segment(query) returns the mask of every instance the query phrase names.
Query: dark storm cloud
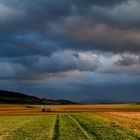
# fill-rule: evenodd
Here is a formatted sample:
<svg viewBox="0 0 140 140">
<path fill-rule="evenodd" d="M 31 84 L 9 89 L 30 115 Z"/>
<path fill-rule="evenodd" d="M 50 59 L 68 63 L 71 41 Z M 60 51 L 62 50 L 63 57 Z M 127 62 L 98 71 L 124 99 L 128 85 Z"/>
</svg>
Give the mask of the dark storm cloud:
<svg viewBox="0 0 140 140">
<path fill-rule="evenodd" d="M 24 35 L 20 37 L 20 36 L 11 37 L 7 35 L 2 37 L 0 43 L 0 56 L 3 57 L 12 57 L 25 56 L 42 55 L 48 56 L 53 52 L 57 50 L 59 50 L 58 49 L 55 43 L 50 42 L 46 40 L 44 40 L 37 36 L 33 34 L 34 35 L 30 34 L 32 35 L 28 34 L 30 35 Z"/>
<path fill-rule="evenodd" d="M 118 27 L 109 26 L 109 25 L 102 23 L 95 23 L 90 21 L 90 19 L 83 21 L 83 19 L 81 17 L 77 16 L 72 16 L 62 19 L 62 21 L 55 23 L 51 25 L 52 31 L 50 34 L 50 36 L 54 37 L 54 34 L 60 38 L 66 40 L 61 44 L 64 46 L 66 46 L 72 49 L 95 50 L 106 51 L 119 52 L 126 51 L 135 52 L 139 52 L 140 50 L 140 42 L 139 40 L 140 36 L 140 32 L 138 28 L 138 30 L 130 29 L 121 29 Z"/>
<path fill-rule="evenodd" d="M 93 101 L 97 100 L 101 101 L 105 100 L 118 101 L 129 101 L 134 102 L 139 101 L 140 96 L 139 92 L 140 88 L 139 83 L 140 85 L 140 76 L 134 75 L 136 76 L 128 75 L 121 75 L 103 74 L 105 75 L 85 72 L 80 74 L 82 74 L 82 76 L 77 76 L 75 75 L 76 73 L 68 77 L 59 77 L 61 78 L 56 77 L 52 77 L 52 78 L 42 82 L 40 84 L 29 86 L 22 85 L 18 84 L 18 86 L 12 83 L 11 85 L 7 86 L 6 85 L 6 84 L 1 87 L 5 88 L 10 89 L 21 91 L 24 93 L 29 93 L 32 95 L 42 97 L 58 98 L 62 98 L 69 99 L 77 101 L 86 100 L 93 100 Z"/>
<path fill-rule="evenodd" d="M 140 50 L 139 35 L 140 31 L 134 28 L 138 28 L 135 23 L 139 25 L 140 18 L 139 14 L 139 9 L 140 4 L 137 0 L 131 1 L 133 0 L 110 0 L 106 2 L 102 0 L 87 1 L 83 0 L 77 0 L 73 1 L 69 0 L 60 0 L 59 2 L 47 0 L 48 1 L 37 1 L 39 0 L 31 1 L 26 1 L 16 0 L 12 1 L 6 0 L 0 0 L 0 27 L 1 51 L 0 55 L 3 55 L 6 47 L 7 52 L 13 50 L 11 56 L 17 55 L 21 55 L 21 51 L 25 55 L 32 55 L 36 54 L 49 55 L 55 51 L 62 49 L 67 49 L 90 50 L 117 51 L 133 51 L 135 52 Z M 23 40 L 17 39 L 17 36 L 27 36 L 30 34 L 36 34 L 40 37 L 36 41 L 25 38 Z M 47 43 L 47 41 L 52 42 L 55 47 Z M 127 26 L 127 29 L 120 29 Z M 44 40 L 47 40 L 44 46 Z"/>
<path fill-rule="evenodd" d="M 91 2 L 84 1 L 80 1 L 76 0 L 77 1 L 65 0 L 67 1 L 61 0 L 57 2 L 53 0 L 51 2 L 50 0 L 44 1 L 33 0 L 29 1 L 23 1 L 19 0 L 15 1 L 11 1 L 7 0 L 9 1 L 1 1 L 1 16 L 0 16 L 2 28 L 6 30 L 6 29 L 17 30 L 23 30 L 24 27 L 24 31 L 29 30 L 39 31 L 43 31 L 47 22 L 53 21 L 55 20 L 59 20 L 59 18 L 72 14 L 73 7 L 76 7 L 76 10 L 78 7 L 78 12 L 81 11 L 83 11 L 79 9 L 84 9 L 85 6 L 87 10 L 91 3 L 91 5 L 95 5 L 98 4 L 97 1 Z M 14 29 L 11 27 L 15 27 Z M 98 2 L 101 3 L 103 2 Z M 8 26 L 9 28 L 6 27 Z"/>
<path fill-rule="evenodd" d="M 60 1 L 52 0 L 0 0 L 0 86 L 5 89 L 9 89 L 30 92 L 38 95 L 38 92 L 43 94 L 39 96 L 46 96 L 46 92 L 51 93 L 47 95 L 54 98 L 58 97 L 70 99 L 79 99 L 79 95 L 82 98 L 108 98 L 112 99 L 112 97 L 121 99 L 121 97 L 136 100 L 138 95 L 140 80 L 139 76 L 140 72 L 140 21 L 140 4 L 139 0 L 58 0 Z M 96 76 L 96 74 L 100 74 L 101 76 Z M 30 86 L 30 90 L 26 89 Z"/>
</svg>

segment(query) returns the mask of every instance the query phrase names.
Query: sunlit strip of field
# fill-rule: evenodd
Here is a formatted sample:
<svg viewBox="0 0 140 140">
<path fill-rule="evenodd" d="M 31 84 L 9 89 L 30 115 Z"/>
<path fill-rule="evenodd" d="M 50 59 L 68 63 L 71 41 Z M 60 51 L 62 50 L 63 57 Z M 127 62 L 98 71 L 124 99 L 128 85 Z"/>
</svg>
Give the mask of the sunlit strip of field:
<svg viewBox="0 0 140 140">
<path fill-rule="evenodd" d="M 120 108 L 135 109 L 140 109 L 140 104 L 81 104 L 77 105 L 33 105 L 36 106 L 48 107 L 53 108 L 108 108 L 106 109 L 111 108 Z"/>
<path fill-rule="evenodd" d="M 107 113 L 68 113 L 66 114 L 55 114 L 51 115 L 21 116 L 0 116 L 0 139 L 3 140 L 139 140 L 140 138 L 140 118 L 134 119 L 136 118 L 125 117 L 119 113 L 119 117 L 113 114 Z"/>
<path fill-rule="evenodd" d="M 49 108 L 52 110 L 50 111 L 59 112 L 107 112 L 122 111 L 130 112 L 132 111 L 136 112 L 140 112 L 140 105 L 136 104 L 96 104 L 98 105 L 94 104 L 88 105 L 80 104 L 82 105 L 45 105 L 41 107 L 45 108 Z"/>
<path fill-rule="evenodd" d="M 77 121 L 90 136 L 93 139 L 100 140 L 111 140 L 113 139 L 118 140 L 122 140 L 129 139 L 127 140 L 139 139 L 140 137 L 140 132 L 138 129 L 137 132 L 132 129 L 126 128 L 128 127 L 123 126 L 119 123 L 117 121 L 113 121 L 105 117 L 101 117 L 96 114 L 88 115 L 90 114 L 79 114 L 79 116 L 75 115 L 72 116 L 77 120 Z"/>
<path fill-rule="evenodd" d="M 135 130 L 135 131 L 140 130 L 140 112 L 109 112 L 99 113 L 98 111 L 97 115 L 98 117 L 105 118 L 105 119 L 113 122 L 117 124 L 117 123 L 121 125 L 122 126 Z M 91 115 L 93 115 L 93 114 L 89 114 L 91 113 L 87 114 L 90 116 Z M 94 115 L 95 116 L 96 114 L 95 112 Z"/>
<path fill-rule="evenodd" d="M 116 105 L 118 104 L 101 105 L 37 105 L 31 106 L 33 105 L 28 106 L 24 105 L 11 105 L 1 104 L 0 107 L 0 116 L 5 115 L 43 115 L 47 114 L 64 113 L 69 113 L 86 112 L 118 112 L 140 112 L 140 105 L 132 104 L 122 104 Z M 44 108 L 48 108 L 52 111 L 50 112 L 42 112 L 43 107 Z M 122 114 L 125 115 L 124 113 Z"/>
</svg>

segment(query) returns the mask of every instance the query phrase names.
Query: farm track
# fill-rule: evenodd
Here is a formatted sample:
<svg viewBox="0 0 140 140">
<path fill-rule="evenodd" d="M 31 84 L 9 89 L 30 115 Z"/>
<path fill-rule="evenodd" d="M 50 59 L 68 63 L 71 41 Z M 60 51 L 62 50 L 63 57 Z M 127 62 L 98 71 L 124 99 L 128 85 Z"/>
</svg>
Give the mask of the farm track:
<svg viewBox="0 0 140 140">
<path fill-rule="evenodd" d="M 60 134 L 59 130 L 60 120 L 59 119 L 59 115 L 57 115 L 56 118 L 54 129 L 53 133 L 53 137 L 52 140 L 59 140 L 59 132 Z"/>
<path fill-rule="evenodd" d="M 82 127 L 77 120 L 73 117 L 71 116 L 73 115 L 69 115 L 69 116 L 75 123 L 80 129 L 86 137 L 88 139 L 86 140 L 91 140 L 91 138 L 88 134 Z"/>
<path fill-rule="evenodd" d="M 131 140 L 139 140 L 140 138 L 140 133 L 138 134 L 135 133 L 129 129 L 125 128 L 126 127 L 121 127 L 120 124 L 116 124 L 112 123 L 111 125 L 111 121 L 107 121 L 103 118 L 101 118 L 97 116 L 96 115 L 91 117 L 92 116 L 88 116 L 88 114 L 84 115 L 83 114 L 78 116 L 77 115 L 73 115 L 73 116 L 81 126 L 88 134 L 89 135 L 93 138 L 91 139 L 100 140 L 113 140 L 111 139 L 120 140 L 126 140 L 124 139 Z"/>
<path fill-rule="evenodd" d="M 62 115 L 63 114 L 59 115 L 59 126 L 58 130 L 59 128 L 59 133 L 57 134 L 59 134 L 56 140 L 73 140 L 71 139 L 78 140 L 89 140 L 85 134 L 81 130 L 77 124 L 73 119 L 71 119 L 69 115 L 64 114 Z"/>
</svg>

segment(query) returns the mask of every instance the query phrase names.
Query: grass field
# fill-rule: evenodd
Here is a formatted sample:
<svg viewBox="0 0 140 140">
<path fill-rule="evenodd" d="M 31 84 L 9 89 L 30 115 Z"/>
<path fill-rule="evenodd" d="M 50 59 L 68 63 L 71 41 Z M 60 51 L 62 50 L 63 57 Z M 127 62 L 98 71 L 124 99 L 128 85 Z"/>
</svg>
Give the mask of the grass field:
<svg viewBox="0 0 140 140">
<path fill-rule="evenodd" d="M 140 140 L 140 113 L 139 106 L 131 106 L 129 109 L 129 105 L 119 105 L 119 107 L 116 106 L 98 105 L 87 106 L 84 108 L 86 112 L 80 112 L 76 113 L 70 112 L 68 113 L 69 108 L 79 108 L 79 106 L 54 106 L 53 107 L 66 109 L 66 114 L 65 112 L 61 113 L 57 112 L 49 113 L 39 111 L 39 107 L 31 108 L 26 108 L 23 106 L 17 105 L 9 106 L 5 105 L 1 105 L 0 108 L 0 140 Z M 91 112 L 86 111 L 87 107 L 92 108 L 99 108 L 98 112 Z M 117 112 L 115 109 L 111 111 L 105 111 L 103 112 L 102 108 L 117 108 Z M 15 114 L 13 113 L 10 117 L 9 113 L 16 110 L 18 112 L 21 108 L 21 114 Z M 130 110 L 122 111 L 122 109 L 126 108 Z M 122 108 L 119 112 L 118 108 Z M 5 114 L 8 112 L 8 115 Z M 99 111 L 100 109 L 101 107 L 101 111 Z"/>
</svg>

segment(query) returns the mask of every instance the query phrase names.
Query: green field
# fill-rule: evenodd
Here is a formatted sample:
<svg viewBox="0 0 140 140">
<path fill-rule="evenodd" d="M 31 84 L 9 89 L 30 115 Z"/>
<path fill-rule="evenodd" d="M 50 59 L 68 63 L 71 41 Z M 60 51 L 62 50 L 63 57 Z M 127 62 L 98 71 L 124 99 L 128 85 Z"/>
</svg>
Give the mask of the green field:
<svg viewBox="0 0 140 140">
<path fill-rule="evenodd" d="M 130 116 L 125 117 L 119 114 L 101 113 L 102 112 L 98 113 L 74 113 L 46 115 L 26 116 L 0 116 L 0 140 L 140 140 L 140 119 L 129 114 Z"/>
</svg>

